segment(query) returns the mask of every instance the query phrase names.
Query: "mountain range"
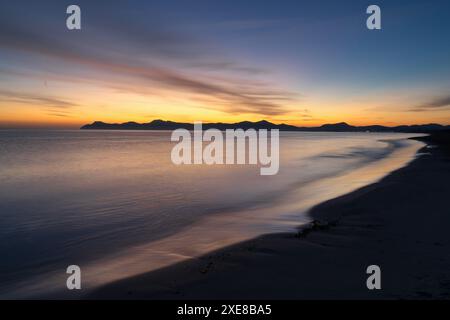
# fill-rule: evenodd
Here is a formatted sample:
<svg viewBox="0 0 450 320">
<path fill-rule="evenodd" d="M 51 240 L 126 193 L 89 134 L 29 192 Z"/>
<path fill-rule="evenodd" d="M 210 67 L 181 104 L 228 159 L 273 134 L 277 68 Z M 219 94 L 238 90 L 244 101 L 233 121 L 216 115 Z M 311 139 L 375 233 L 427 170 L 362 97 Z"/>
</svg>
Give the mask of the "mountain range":
<svg viewBox="0 0 450 320">
<path fill-rule="evenodd" d="M 300 131 L 323 132 L 392 132 L 417 133 L 423 133 L 450 130 L 450 125 L 445 126 L 438 124 L 408 125 L 403 125 L 390 127 L 378 125 L 360 126 L 353 126 L 344 122 L 332 124 L 326 124 L 315 127 L 301 127 L 284 124 L 276 124 L 263 120 L 256 122 L 245 121 L 236 123 L 203 123 L 201 127 L 205 130 L 212 128 L 221 130 L 232 129 L 242 129 L 246 130 L 250 128 L 259 129 L 278 129 L 281 131 Z M 100 130 L 173 130 L 181 128 L 193 131 L 194 125 L 190 123 L 184 123 L 160 120 L 154 120 L 148 123 L 139 123 L 133 122 L 119 123 L 107 123 L 98 121 L 82 126 L 81 129 Z"/>
</svg>

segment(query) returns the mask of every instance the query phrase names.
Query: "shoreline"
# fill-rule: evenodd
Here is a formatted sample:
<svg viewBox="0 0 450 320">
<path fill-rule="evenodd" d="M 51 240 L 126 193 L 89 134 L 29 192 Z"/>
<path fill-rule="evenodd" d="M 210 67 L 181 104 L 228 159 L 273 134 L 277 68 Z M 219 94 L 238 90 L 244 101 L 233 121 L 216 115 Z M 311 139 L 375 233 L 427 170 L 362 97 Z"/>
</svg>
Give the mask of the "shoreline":
<svg viewBox="0 0 450 320">
<path fill-rule="evenodd" d="M 442 148 L 430 148 L 426 146 L 417 153 L 431 152 L 415 159 L 406 166 L 393 172 L 378 182 L 364 187 L 343 196 L 323 202 L 310 210 L 309 214 L 314 221 L 309 228 L 300 228 L 298 234 L 284 233 L 266 235 L 214 251 L 203 256 L 143 274 L 104 285 L 88 295 L 87 299 L 350 299 L 449 298 L 450 292 L 450 261 L 445 254 L 450 248 L 450 238 L 445 229 L 446 222 L 450 223 L 450 215 L 445 215 L 445 202 L 449 187 L 445 184 L 450 177 L 449 172 L 450 165 Z M 369 291 L 366 287 L 366 267 L 372 264 L 379 264 L 382 274 L 382 290 Z M 428 211 L 433 215 L 433 220 L 425 216 Z M 430 137 L 418 139 L 430 143 Z M 435 185 L 437 192 L 432 192 Z"/>
</svg>

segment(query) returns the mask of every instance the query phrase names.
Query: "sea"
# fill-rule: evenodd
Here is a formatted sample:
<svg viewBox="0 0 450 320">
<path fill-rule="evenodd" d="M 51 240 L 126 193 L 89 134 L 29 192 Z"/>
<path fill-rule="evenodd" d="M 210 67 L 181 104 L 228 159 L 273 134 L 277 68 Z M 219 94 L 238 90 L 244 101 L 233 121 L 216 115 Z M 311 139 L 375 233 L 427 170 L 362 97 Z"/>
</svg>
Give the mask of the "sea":
<svg viewBox="0 0 450 320">
<path fill-rule="evenodd" d="M 391 172 L 406 165 L 415 158 L 423 143 L 409 139 L 419 134 L 371 133 L 280 132 L 280 166 L 278 174 L 271 176 L 260 175 L 260 165 L 175 165 L 171 160 L 171 151 L 175 143 L 170 141 L 171 131 L 38 130 L 0 130 L 0 299 L 41 298 L 79 298 L 102 285 L 138 274 L 162 268 L 181 261 L 201 256 L 223 247 L 269 233 L 296 232 L 297 228 L 312 221 L 308 211 L 316 205 L 378 181 Z M 81 268 L 82 290 L 67 290 L 67 268 L 73 264 Z"/>
</svg>

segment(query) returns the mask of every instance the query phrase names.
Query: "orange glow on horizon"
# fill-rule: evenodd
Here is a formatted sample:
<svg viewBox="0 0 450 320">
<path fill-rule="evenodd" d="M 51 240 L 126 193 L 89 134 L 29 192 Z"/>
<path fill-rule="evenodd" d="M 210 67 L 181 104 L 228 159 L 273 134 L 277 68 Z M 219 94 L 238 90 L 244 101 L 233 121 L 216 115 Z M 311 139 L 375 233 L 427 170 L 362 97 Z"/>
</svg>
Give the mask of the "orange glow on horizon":
<svg viewBox="0 0 450 320">
<path fill-rule="evenodd" d="M 345 122 L 354 126 L 375 125 L 390 126 L 435 123 L 446 125 L 450 124 L 450 113 L 445 110 L 438 110 L 431 112 L 407 112 L 403 109 L 388 106 L 378 109 L 376 105 L 369 101 L 350 103 L 344 100 L 332 102 L 332 99 L 317 98 L 303 103 L 293 103 L 285 108 L 283 113 L 272 115 L 265 115 L 248 112 L 237 112 L 226 105 L 217 107 L 216 101 L 205 101 L 195 96 L 190 96 L 182 93 L 163 90 L 150 94 L 142 94 L 116 91 L 99 87 L 81 87 L 74 89 L 59 88 L 60 95 L 67 101 L 73 101 L 73 105 L 66 107 L 27 103 L 27 101 L 0 101 L 0 128 L 60 128 L 75 129 L 95 121 L 101 121 L 109 123 L 122 123 L 132 121 L 139 123 L 147 123 L 157 119 L 192 123 L 196 121 L 233 123 L 243 121 L 258 121 L 265 120 L 278 124 L 286 124 L 305 127 L 312 127 L 330 123 Z M 385 101 L 390 102 L 389 97 L 385 97 Z M 394 105 L 395 101 L 389 104 Z"/>
</svg>

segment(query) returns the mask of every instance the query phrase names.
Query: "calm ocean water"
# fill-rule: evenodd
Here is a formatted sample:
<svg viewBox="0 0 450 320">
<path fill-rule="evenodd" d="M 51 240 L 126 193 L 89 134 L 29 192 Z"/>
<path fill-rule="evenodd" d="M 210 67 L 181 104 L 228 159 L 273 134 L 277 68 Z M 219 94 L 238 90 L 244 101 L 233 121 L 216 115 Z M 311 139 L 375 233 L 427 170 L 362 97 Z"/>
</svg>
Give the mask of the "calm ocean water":
<svg viewBox="0 0 450 320">
<path fill-rule="evenodd" d="M 155 131 L 14 131 L 0 131 L 0 298 L 29 297 L 70 297 L 78 294 L 65 289 L 66 267 L 76 263 L 82 270 L 84 292 L 104 283 L 157 268 L 265 233 L 292 230 L 297 226 L 311 220 L 306 213 L 311 206 L 375 181 L 410 161 L 422 144 L 405 138 L 415 135 L 399 134 L 352 133 L 280 133 L 280 170 L 277 176 L 259 176 L 259 166 L 238 165 L 232 166 L 174 166 L 170 158 L 170 132 Z"/>
</svg>

